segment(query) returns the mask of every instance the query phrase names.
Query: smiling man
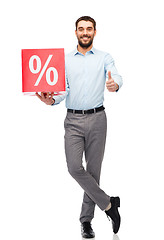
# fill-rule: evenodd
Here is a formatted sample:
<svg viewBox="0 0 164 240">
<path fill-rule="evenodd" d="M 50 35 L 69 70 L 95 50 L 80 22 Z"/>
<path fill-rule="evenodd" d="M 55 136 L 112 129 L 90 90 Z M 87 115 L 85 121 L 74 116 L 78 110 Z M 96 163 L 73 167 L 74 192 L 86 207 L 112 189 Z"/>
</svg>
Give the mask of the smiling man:
<svg viewBox="0 0 164 240">
<path fill-rule="evenodd" d="M 77 48 L 66 56 L 66 76 L 67 92 L 65 96 L 54 96 L 48 93 L 47 94 L 41 93 L 41 96 L 36 93 L 40 100 L 49 105 L 54 105 L 59 104 L 66 96 L 66 103 L 67 113 L 64 124 L 65 128 L 65 150 L 68 170 L 71 175 L 79 184 L 84 191 L 82 206 L 80 217 L 82 237 L 85 238 L 93 238 L 95 235 L 90 223 L 94 217 L 95 204 L 112 220 L 113 232 L 117 233 L 120 226 L 120 215 L 117 208 L 120 207 L 120 197 L 111 197 L 102 190 L 99 185 L 101 169 L 104 154 L 106 138 L 107 122 L 106 115 L 103 104 L 104 98 L 104 93 L 105 85 L 109 92 L 116 92 L 122 87 L 122 78 L 118 73 L 114 63 L 114 61 L 110 54 L 98 50 L 93 47 L 93 41 L 96 34 L 96 23 L 94 19 L 88 16 L 84 16 L 75 21 L 76 28 L 75 33 L 78 40 L 78 44 Z M 82 163 L 83 153 L 86 161 L 86 170 Z"/>
<path fill-rule="evenodd" d="M 91 45 L 92 47 L 93 40 L 96 34 L 96 30 L 95 27 L 94 27 L 92 22 L 87 22 L 83 20 L 81 21 L 78 22 L 80 23 L 77 23 L 78 26 L 76 26 L 76 31 L 75 32 L 78 40 L 79 46 L 83 49 L 81 50 L 88 49 Z M 78 30 L 77 28 L 78 27 Z"/>
</svg>

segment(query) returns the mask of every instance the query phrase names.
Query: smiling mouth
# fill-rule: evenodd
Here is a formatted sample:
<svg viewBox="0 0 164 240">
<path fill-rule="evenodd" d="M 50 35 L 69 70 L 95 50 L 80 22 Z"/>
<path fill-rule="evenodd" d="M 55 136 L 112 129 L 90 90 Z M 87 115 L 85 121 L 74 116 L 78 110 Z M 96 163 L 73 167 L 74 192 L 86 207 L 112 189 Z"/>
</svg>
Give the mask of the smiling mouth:
<svg viewBox="0 0 164 240">
<path fill-rule="evenodd" d="M 81 39 L 85 40 L 85 41 L 90 39 L 90 37 L 82 37 Z"/>
</svg>

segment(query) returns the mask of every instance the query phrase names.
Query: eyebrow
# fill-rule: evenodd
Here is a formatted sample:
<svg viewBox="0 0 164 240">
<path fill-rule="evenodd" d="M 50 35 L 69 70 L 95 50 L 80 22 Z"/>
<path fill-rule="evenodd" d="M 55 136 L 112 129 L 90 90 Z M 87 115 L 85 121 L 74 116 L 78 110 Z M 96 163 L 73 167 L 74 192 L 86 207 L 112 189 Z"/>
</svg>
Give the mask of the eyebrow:
<svg viewBox="0 0 164 240">
<path fill-rule="evenodd" d="M 93 29 L 93 27 L 89 26 L 91 27 L 87 27 L 87 29 Z M 84 29 L 83 27 L 78 27 L 79 30 Z"/>
</svg>

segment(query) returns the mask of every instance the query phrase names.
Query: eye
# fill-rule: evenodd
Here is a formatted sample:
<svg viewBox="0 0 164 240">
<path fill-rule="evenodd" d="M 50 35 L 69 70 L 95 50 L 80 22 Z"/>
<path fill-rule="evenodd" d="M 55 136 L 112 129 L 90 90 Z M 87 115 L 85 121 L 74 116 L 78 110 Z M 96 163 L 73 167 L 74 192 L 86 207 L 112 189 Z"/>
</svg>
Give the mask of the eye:
<svg viewBox="0 0 164 240">
<path fill-rule="evenodd" d="M 89 31 L 92 31 L 92 27 L 90 27 L 86 29 Z"/>
<path fill-rule="evenodd" d="M 81 27 L 77 29 L 81 32 L 83 31 L 83 28 Z"/>
</svg>

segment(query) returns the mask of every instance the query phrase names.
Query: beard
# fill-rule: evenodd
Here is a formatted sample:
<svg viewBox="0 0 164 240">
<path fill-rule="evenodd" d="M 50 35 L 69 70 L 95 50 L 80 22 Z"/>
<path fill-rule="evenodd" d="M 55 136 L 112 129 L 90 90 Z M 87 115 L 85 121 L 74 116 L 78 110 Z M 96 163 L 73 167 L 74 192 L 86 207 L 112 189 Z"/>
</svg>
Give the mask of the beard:
<svg viewBox="0 0 164 240">
<path fill-rule="evenodd" d="M 79 38 L 78 37 L 78 42 L 81 47 L 86 49 L 90 47 L 92 45 L 93 41 L 93 38 L 95 37 L 89 37 L 91 36 L 84 35 L 83 37 Z M 85 43 L 81 41 L 83 40 L 80 39 L 84 37 L 88 37 L 89 40 L 90 38 L 89 42 Z"/>
</svg>

